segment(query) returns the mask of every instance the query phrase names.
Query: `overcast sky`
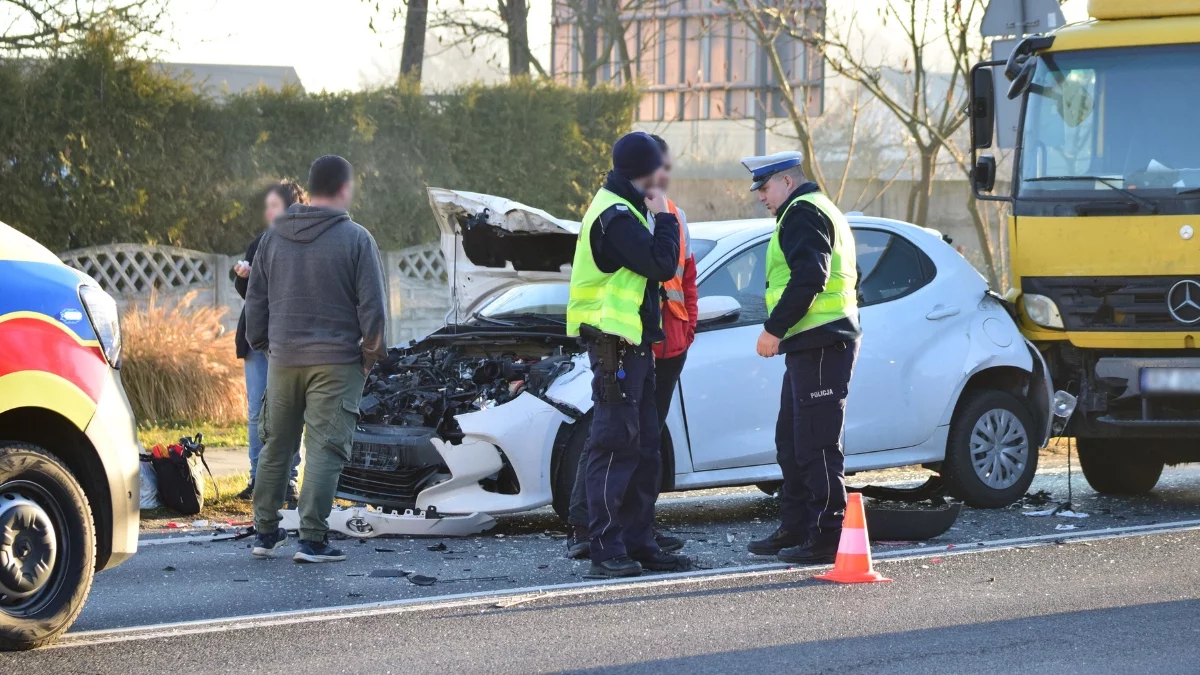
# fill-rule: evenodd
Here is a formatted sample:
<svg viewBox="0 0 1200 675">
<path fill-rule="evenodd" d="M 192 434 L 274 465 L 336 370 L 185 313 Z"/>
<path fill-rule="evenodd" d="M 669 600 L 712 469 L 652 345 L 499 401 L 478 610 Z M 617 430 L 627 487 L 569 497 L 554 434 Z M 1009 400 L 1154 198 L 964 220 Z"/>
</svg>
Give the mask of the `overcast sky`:
<svg viewBox="0 0 1200 675">
<path fill-rule="evenodd" d="M 392 22 L 390 7 L 401 4 L 401 0 L 261 0 L 172 0 L 169 8 L 172 42 L 158 45 L 163 61 L 294 66 L 308 91 L 355 89 L 392 81 L 398 72 L 403 31 L 403 20 Z M 467 48 L 459 52 L 447 51 L 432 33 L 427 36 L 426 84 L 449 86 L 464 81 L 503 77 L 506 72 L 489 57 L 501 44 L 482 45 L 473 56 Z M 531 47 L 544 52 L 548 60 L 550 33 L 550 0 L 532 0 L 529 23 Z M 465 0 L 467 7 L 492 6 L 493 0 Z M 460 6 L 460 0 L 431 0 L 452 7 Z M 369 27 L 374 16 L 376 33 Z M 373 12 L 377 1 L 382 12 Z"/>
<path fill-rule="evenodd" d="M 160 45 L 162 58 L 166 61 L 294 66 L 308 91 L 356 89 L 391 82 L 398 72 L 403 25 L 390 19 L 390 9 L 402 0 L 230 0 L 172 0 L 170 7 L 171 42 Z M 435 89 L 473 80 L 504 78 L 503 60 L 497 60 L 503 46 L 495 42 L 479 45 L 473 55 L 468 49 L 446 50 L 432 33 L 427 38 L 427 57 L 424 72 L 426 85 Z M 549 61 L 551 0 L 530 0 L 530 43 L 543 64 Z M 853 6 L 864 19 L 869 19 L 886 0 L 836 0 L 838 12 Z M 1069 0 L 1064 7 L 1068 22 L 1086 18 L 1086 0 Z M 491 6 L 495 0 L 431 0 L 432 5 L 476 7 Z M 372 32 L 369 26 L 374 15 L 377 32 Z M 379 15 L 374 12 L 376 2 L 383 8 Z M 881 43 L 887 44 L 884 30 Z"/>
</svg>

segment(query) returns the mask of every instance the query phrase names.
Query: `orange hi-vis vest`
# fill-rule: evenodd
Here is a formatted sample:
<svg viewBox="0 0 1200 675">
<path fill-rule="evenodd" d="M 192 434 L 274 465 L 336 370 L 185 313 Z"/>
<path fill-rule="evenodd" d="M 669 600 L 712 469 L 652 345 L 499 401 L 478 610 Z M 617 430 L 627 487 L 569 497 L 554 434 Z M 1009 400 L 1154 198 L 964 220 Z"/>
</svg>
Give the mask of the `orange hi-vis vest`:
<svg viewBox="0 0 1200 675">
<path fill-rule="evenodd" d="M 675 276 L 663 284 L 666 294 L 665 306 L 674 316 L 683 321 L 689 320 L 685 299 L 683 285 L 683 278 L 689 246 L 687 244 L 687 234 L 684 223 L 674 202 L 668 198 L 667 203 L 669 213 L 675 214 L 680 230 L 680 239 L 679 256 Z"/>
</svg>

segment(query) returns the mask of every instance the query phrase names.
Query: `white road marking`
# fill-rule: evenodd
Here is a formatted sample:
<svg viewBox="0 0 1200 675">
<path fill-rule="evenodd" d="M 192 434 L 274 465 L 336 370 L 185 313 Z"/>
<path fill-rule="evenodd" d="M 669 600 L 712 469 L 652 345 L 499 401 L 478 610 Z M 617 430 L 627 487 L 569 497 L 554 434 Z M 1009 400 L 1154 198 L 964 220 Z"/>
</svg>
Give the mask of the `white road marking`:
<svg viewBox="0 0 1200 675">
<path fill-rule="evenodd" d="M 542 599 L 630 590 L 692 585 L 713 581 L 748 579 L 788 572 L 806 573 L 825 566 L 797 567 L 781 563 L 769 563 L 714 570 L 702 570 L 651 577 L 643 580 L 616 579 L 457 594 L 432 599 L 421 598 L 339 606 L 307 610 L 293 610 L 251 615 L 71 633 L 49 648 L 65 648 L 289 625 L 484 605 L 499 605 L 498 612 L 509 606 Z M 1094 541 L 1165 533 L 1200 530 L 1200 519 L 1156 524 L 1091 530 L 1078 530 L 1053 534 L 957 544 L 952 549 L 939 545 L 888 551 L 873 555 L 876 560 L 893 561 L 919 559 L 996 551 L 1025 546 L 1031 547 L 1050 545 L 1063 541 Z"/>
</svg>

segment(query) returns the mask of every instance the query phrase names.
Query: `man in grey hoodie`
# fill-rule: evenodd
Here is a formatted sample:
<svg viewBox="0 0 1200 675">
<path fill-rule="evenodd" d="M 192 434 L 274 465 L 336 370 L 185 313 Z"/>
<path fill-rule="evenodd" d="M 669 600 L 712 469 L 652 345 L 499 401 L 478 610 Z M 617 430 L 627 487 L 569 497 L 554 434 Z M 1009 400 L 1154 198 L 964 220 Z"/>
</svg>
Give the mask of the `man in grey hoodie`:
<svg viewBox="0 0 1200 675">
<path fill-rule="evenodd" d="M 305 466 L 299 503 L 301 543 L 293 559 L 297 562 L 324 562 L 345 560 L 345 554 L 327 544 L 327 520 L 344 463 L 348 460 L 365 378 L 376 361 L 386 356 L 386 304 L 380 252 L 371 234 L 350 219 L 346 209 L 353 199 L 353 169 L 345 159 L 331 155 L 316 159 L 309 172 L 310 205 L 293 204 L 261 238 L 246 295 L 246 335 L 251 348 L 268 353 L 267 385 L 258 428 L 264 444 L 259 458 L 253 496 L 256 537 L 252 551 L 255 557 L 273 557 L 287 538 L 277 511 L 286 494 L 291 456 L 305 430 Z"/>
</svg>

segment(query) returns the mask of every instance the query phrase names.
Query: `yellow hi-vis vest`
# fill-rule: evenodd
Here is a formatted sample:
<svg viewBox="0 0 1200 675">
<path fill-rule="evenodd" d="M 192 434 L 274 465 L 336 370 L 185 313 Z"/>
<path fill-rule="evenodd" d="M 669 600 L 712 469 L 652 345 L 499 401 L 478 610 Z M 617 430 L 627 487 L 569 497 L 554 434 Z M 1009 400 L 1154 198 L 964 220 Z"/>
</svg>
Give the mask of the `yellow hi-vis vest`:
<svg viewBox="0 0 1200 675">
<path fill-rule="evenodd" d="M 643 329 L 639 311 L 645 294 L 647 278 L 623 267 L 611 275 L 600 270 L 595 261 L 590 244 L 590 231 L 603 212 L 612 206 L 623 205 L 649 230 L 649 225 L 644 215 L 626 200 L 603 188 L 596 194 L 584 215 L 573 261 L 567 315 L 567 334 L 574 337 L 580 335 L 580 324 L 586 323 L 605 333 L 617 335 L 635 344 L 641 344 Z"/>
<path fill-rule="evenodd" d="M 817 295 L 805 316 L 785 333 L 785 338 L 841 319 L 857 315 L 856 285 L 857 281 L 856 256 L 853 235 L 849 224 L 844 215 L 828 197 L 817 191 L 796 198 L 777 219 L 777 226 L 768 246 L 766 262 L 767 288 L 765 298 L 768 312 L 772 312 L 779 301 L 791 277 L 791 270 L 779 243 L 780 231 L 788 211 L 800 201 L 808 202 L 822 212 L 833 224 L 833 243 L 829 278 L 823 291 Z"/>
</svg>

